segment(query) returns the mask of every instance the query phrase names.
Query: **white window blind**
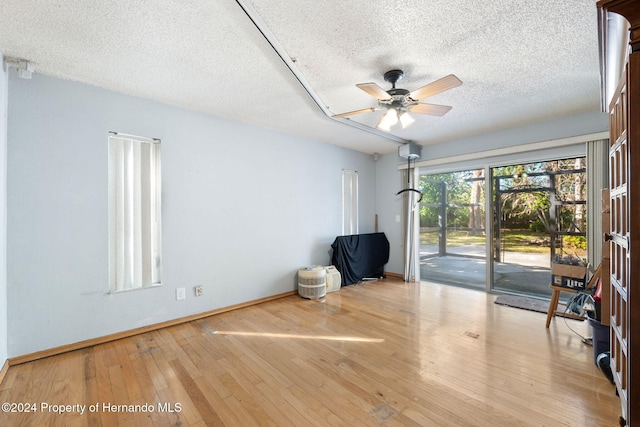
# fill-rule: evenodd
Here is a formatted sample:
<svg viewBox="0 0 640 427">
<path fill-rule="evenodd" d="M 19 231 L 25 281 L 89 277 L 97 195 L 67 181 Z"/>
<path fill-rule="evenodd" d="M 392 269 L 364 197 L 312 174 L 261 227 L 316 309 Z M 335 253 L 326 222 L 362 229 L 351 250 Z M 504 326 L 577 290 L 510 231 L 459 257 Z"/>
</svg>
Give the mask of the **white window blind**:
<svg viewBox="0 0 640 427">
<path fill-rule="evenodd" d="M 342 170 L 342 234 L 347 235 L 358 234 L 358 173 L 355 171 Z"/>
<path fill-rule="evenodd" d="M 110 292 L 117 292 L 147 287 L 160 284 L 161 274 L 161 220 L 160 185 L 161 181 L 160 166 L 160 142 L 156 140 L 114 134 L 110 134 L 108 143 L 109 147 L 109 222 Z"/>
</svg>

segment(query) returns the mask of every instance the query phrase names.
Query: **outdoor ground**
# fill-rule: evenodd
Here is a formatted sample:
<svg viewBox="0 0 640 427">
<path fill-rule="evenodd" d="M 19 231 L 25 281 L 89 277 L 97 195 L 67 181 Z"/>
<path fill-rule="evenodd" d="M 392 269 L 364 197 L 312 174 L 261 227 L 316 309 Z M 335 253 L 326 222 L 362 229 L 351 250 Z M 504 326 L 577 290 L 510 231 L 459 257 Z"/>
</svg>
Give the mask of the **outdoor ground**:
<svg viewBox="0 0 640 427">
<path fill-rule="evenodd" d="M 549 298 L 551 294 L 549 287 L 551 279 L 551 265 L 550 248 L 548 244 L 548 235 L 537 233 L 522 231 L 503 232 L 501 242 L 500 262 L 494 262 L 494 277 L 493 290 L 523 294 L 543 298 Z M 486 240 L 484 236 L 469 236 L 466 231 L 447 233 L 447 256 L 438 256 L 438 246 L 437 233 L 422 233 L 420 249 L 421 268 L 420 269 L 421 279 L 486 290 L 487 277 L 486 268 Z M 565 254 L 574 254 L 583 258 L 587 254 L 585 250 L 572 244 L 565 243 L 563 250 Z"/>
</svg>

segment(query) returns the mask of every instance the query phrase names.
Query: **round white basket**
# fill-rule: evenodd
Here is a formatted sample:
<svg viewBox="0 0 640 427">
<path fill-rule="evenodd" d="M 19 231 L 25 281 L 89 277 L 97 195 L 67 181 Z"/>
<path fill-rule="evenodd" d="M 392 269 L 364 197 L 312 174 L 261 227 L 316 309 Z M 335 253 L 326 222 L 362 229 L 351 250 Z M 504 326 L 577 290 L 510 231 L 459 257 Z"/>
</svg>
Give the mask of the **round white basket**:
<svg viewBox="0 0 640 427">
<path fill-rule="evenodd" d="M 322 266 L 318 266 L 316 267 L 308 267 L 298 270 L 298 293 L 301 297 L 311 299 L 317 299 L 325 296 L 327 291 L 326 268 Z"/>
</svg>

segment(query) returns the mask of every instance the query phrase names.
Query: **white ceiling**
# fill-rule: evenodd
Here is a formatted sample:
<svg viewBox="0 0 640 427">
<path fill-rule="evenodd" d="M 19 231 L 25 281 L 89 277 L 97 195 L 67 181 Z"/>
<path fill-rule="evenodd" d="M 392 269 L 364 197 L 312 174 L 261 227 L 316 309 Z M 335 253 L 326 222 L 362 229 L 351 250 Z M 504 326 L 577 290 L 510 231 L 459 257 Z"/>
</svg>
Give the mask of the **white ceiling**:
<svg viewBox="0 0 640 427">
<path fill-rule="evenodd" d="M 451 73 L 456 75 L 464 84 L 423 101 L 454 106 L 443 118 L 413 114 L 417 122 L 405 130 L 392 128 L 392 135 L 424 145 L 599 109 L 599 79 L 596 0 L 456 0 L 428 1 L 315 0 L 311 2 L 294 0 L 4 0 L 0 1 L 0 50 L 5 56 L 33 61 L 35 72 L 81 82 L 237 120 L 370 153 L 385 153 L 397 150 L 398 142 L 335 120 L 329 115 L 378 105 L 375 99 L 358 89 L 355 83 L 374 82 L 387 90 L 391 86 L 381 76 L 390 69 L 403 69 L 406 77 L 396 85 L 411 91 Z M 351 116 L 351 120 L 374 128 L 381 111 Z M 298 79 L 306 83 L 322 108 L 318 106 Z"/>
</svg>

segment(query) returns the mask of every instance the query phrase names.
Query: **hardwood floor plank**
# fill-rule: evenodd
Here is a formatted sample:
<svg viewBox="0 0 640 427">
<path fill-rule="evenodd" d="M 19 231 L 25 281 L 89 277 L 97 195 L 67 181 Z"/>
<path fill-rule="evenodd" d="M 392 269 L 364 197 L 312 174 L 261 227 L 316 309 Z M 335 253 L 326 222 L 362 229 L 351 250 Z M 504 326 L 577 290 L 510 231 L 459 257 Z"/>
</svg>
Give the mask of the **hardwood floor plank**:
<svg viewBox="0 0 640 427">
<path fill-rule="evenodd" d="M 194 381 L 202 392 L 210 406 L 215 410 L 218 416 L 222 421 L 224 426 L 235 427 L 242 427 L 244 424 L 242 414 L 234 411 L 227 403 L 227 399 L 232 398 L 231 394 L 224 393 L 224 397 L 220 395 L 215 387 L 206 376 L 200 376 L 202 377 L 195 378 Z"/>
<path fill-rule="evenodd" d="M 83 381 L 80 389 L 82 393 L 82 397 L 78 402 L 89 406 L 98 403 L 98 388 L 96 374 L 94 347 L 82 350 L 84 356 L 82 373 Z M 95 410 L 90 410 L 88 406 L 84 417 L 84 425 L 95 426 L 100 425 L 100 416 L 99 412 Z"/>
<path fill-rule="evenodd" d="M 306 405 L 302 405 L 302 412 L 291 404 L 282 394 L 279 388 L 272 388 L 268 383 L 262 382 L 256 385 L 256 387 L 264 398 L 269 400 L 270 403 L 279 409 L 286 417 L 280 425 L 305 426 L 321 425 L 322 424 L 313 422 L 318 421 L 310 417 L 305 416 Z"/>
<path fill-rule="evenodd" d="M 82 415 L 38 412 L 31 414 L 0 413 L 0 425 L 189 426 L 219 425 L 244 427 L 265 425 L 328 426 L 543 426 L 615 427 L 620 407 L 613 388 L 594 365 L 592 348 L 583 344 L 577 333 L 591 335 L 587 323 L 557 320 L 546 330 L 544 314 L 495 305 L 493 294 L 427 283 L 407 283 L 393 279 L 346 287 L 319 300 L 308 300 L 294 295 L 73 352 L 10 367 L 0 387 L 0 400 L 8 402 L 36 401 L 57 403 L 153 405 L 153 413 L 96 411 Z"/>
<path fill-rule="evenodd" d="M 142 391 L 138 382 L 136 374 L 130 356 L 132 350 L 135 351 L 135 346 L 129 345 L 122 345 L 124 346 L 118 346 L 116 349 L 120 363 L 120 368 L 124 382 L 127 398 L 128 396 L 127 402 L 141 400 L 143 396 Z M 129 339 L 126 339 L 127 343 L 128 344 L 133 341 Z"/>
<path fill-rule="evenodd" d="M 259 404 L 256 398 L 252 394 L 256 389 L 254 385 L 240 372 L 235 367 L 233 363 L 226 359 L 222 359 L 219 363 L 223 366 L 228 374 L 227 383 L 232 392 L 233 397 L 239 402 L 259 425 L 279 425 L 274 419 L 273 414 L 277 419 L 280 415 L 277 409 L 269 412 Z"/>
<path fill-rule="evenodd" d="M 192 361 L 206 381 L 214 388 L 217 395 L 221 398 L 225 398 L 231 395 L 231 391 L 223 384 L 219 377 L 226 374 L 223 368 L 217 363 L 219 359 L 210 356 L 206 343 L 206 339 L 194 340 L 191 345 L 189 354 Z"/>
<path fill-rule="evenodd" d="M 141 351 L 139 354 L 145 369 L 147 372 L 155 390 L 162 390 L 168 387 L 167 383 L 152 354 L 156 347 L 152 347 Z"/>
<path fill-rule="evenodd" d="M 205 420 L 208 425 L 217 426 L 223 426 L 224 424 L 215 410 L 211 405 L 188 371 L 183 366 L 178 359 L 174 359 L 169 363 L 175 372 L 177 377 L 185 391 L 188 399 L 181 399 L 177 395 L 175 403 L 181 403 L 181 413 L 185 414 L 185 418 L 190 425 L 195 424 L 201 420 Z M 198 417 L 190 417 L 190 405 L 198 412 Z"/>
<path fill-rule="evenodd" d="M 110 411 L 101 410 L 104 404 L 110 405 L 115 402 L 111 385 L 111 378 L 109 374 L 109 368 L 114 365 L 109 363 L 108 351 L 109 347 L 106 345 L 101 345 L 96 347 L 95 346 L 94 356 L 96 373 L 97 393 L 97 397 L 98 411 L 100 415 L 100 419 L 101 425 L 117 425 L 117 414 Z M 50 359 L 55 359 L 58 357 L 54 357 Z"/>
</svg>

